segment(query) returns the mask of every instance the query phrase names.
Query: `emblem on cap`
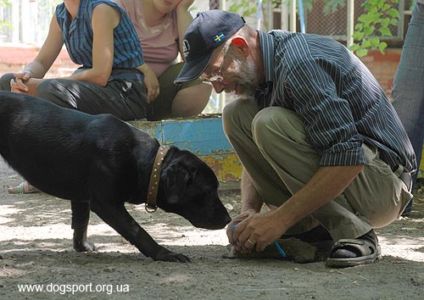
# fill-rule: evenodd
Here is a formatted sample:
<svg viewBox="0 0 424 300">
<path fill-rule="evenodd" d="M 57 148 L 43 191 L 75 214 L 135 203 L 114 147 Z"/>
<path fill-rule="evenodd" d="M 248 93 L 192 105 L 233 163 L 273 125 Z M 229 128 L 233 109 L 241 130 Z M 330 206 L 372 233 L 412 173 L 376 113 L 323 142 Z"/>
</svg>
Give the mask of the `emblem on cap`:
<svg viewBox="0 0 424 300">
<path fill-rule="evenodd" d="M 215 42 L 216 43 L 220 43 L 225 37 L 226 36 L 222 33 L 218 33 L 220 34 L 216 34 L 213 38 Z"/>
<path fill-rule="evenodd" d="M 184 39 L 183 42 L 183 54 L 185 58 L 187 57 L 190 51 L 190 45 L 187 39 Z"/>
</svg>

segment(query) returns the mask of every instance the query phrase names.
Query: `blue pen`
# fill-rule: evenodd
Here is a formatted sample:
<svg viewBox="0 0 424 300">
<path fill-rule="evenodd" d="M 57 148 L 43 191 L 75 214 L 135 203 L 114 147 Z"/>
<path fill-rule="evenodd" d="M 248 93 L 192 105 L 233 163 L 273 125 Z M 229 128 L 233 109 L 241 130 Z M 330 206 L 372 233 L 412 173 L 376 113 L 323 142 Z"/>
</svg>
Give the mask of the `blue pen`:
<svg viewBox="0 0 424 300">
<path fill-rule="evenodd" d="M 230 225 L 232 236 L 234 236 L 234 233 L 236 229 L 237 225 L 237 223 L 232 224 Z"/>
<path fill-rule="evenodd" d="M 280 243 L 276 240 L 275 242 L 274 240 L 274 244 L 278 252 L 282 258 L 286 258 L 287 256 L 287 255 Z"/>
</svg>

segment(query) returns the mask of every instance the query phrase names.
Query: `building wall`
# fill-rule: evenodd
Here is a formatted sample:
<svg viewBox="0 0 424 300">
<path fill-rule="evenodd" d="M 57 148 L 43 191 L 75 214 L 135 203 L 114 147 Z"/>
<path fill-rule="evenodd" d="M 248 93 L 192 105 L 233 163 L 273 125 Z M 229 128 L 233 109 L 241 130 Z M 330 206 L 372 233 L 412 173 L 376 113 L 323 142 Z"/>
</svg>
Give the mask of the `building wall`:
<svg viewBox="0 0 424 300">
<path fill-rule="evenodd" d="M 392 84 L 395 74 L 398 65 L 400 60 L 401 49 L 388 49 L 383 55 L 378 51 L 374 51 L 370 52 L 368 56 L 362 58 L 362 60 L 367 66 L 379 82 L 385 91 L 388 96 L 391 97 Z"/>
<path fill-rule="evenodd" d="M 23 69 L 23 67 L 34 59 L 40 49 L 36 47 L 24 47 L 20 46 L 16 47 L 10 46 L 0 46 L 0 75 L 5 73 L 12 72 L 17 72 Z M 46 77 L 51 78 L 51 77 L 64 76 L 68 75 L 74 70 L 78 67 L 70 59 L 65 49 L 63 49 L 56 60 L 49 72 L 47 73 Z"/>
</svg>

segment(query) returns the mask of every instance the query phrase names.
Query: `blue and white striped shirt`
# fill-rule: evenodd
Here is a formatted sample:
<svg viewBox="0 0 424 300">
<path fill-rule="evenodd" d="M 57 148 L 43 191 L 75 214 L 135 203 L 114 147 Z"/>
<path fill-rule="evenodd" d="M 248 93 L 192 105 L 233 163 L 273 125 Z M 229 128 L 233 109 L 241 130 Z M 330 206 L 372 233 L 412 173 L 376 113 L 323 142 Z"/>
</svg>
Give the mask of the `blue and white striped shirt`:
<svg viewBox="0 0 424 300">
<path fill-rule="evenodd" d="M 268 90 L 264 92 L 263 99 L 257 99 L 264 106 L 281 106 L 295 111 L 303 121 L 307 138 L 309 142 L 321 156 L 320 166 L 358 165 L 366 163 L 363 151 L 361 147 L 363 143 L 378 148 L 381 157 L 394 171 L 400 164 L 408 171 L 416 171 L 416 161 L 414 152 L 406 133 L 395 111 L 377 81 L 363 63 L 344 46 L 331 38 L 310 34 L 292 33 L 281 31 L 272 31 L 268 33 L 259 32 L 267 85 Z"/>
<path fill-rule="evenodd" d="M 56 8 L 56 17 L 60 28 L 62 32 L 63 39 L 70 57 L 74 63 L 82 65 L 82 68 L 92 68 L 92 62 L 93 35 L 92 26 L 92 14 L 95 7 L 100 4 L 107 4 L 119 11 L 120 15 L 120 22 L 114 30 L 114 50 L 113 67 L 111 79 L 117 78 L 128 79 L 143 79 L 141 73 L 135 72 L 126 72 L 121 69 L 134 69 L 143 63 L 143 58 L 142 51 L 138 37 L 134 27 L 126 12 L 115 3 L 109 0 L 81 0 L 77 16 L 72 20 L 64 4 L 59 4 Z"/>
</svg>

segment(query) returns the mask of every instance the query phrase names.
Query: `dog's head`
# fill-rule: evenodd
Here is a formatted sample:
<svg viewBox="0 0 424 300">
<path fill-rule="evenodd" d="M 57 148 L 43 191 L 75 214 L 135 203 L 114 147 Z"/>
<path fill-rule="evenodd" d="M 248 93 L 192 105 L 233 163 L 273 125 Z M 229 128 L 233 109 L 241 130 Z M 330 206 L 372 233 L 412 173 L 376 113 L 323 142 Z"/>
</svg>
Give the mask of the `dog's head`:
<svg viewBox="0 0 424 300">
<path fill-rule="evenodd" d="M 224 228 L 229 223 L 231 219 L 227 211 L 218 196 L 218 181 L 213 171 L 201 160 L 189 151 L 182 150 L 172 147 L 167 156 L 162 167 L 157 203 L 159 207 L 168 212 L 176 213 L 187 219 L 196 227 L 208 229 L 217 229 Z"/>
</svg>

